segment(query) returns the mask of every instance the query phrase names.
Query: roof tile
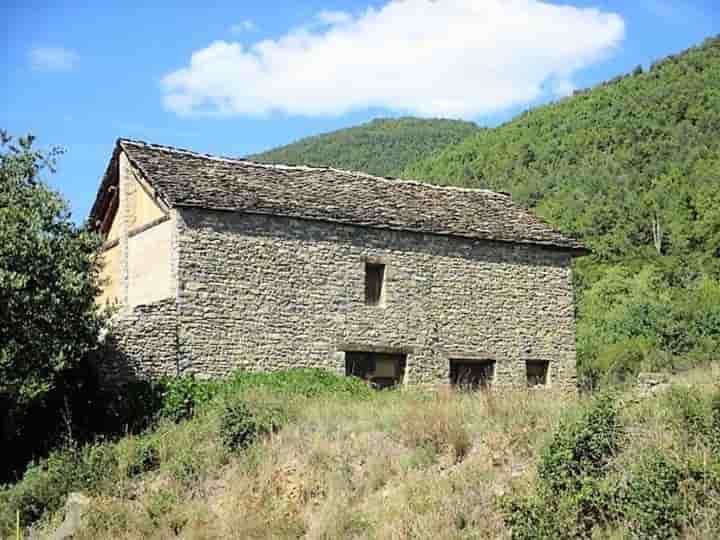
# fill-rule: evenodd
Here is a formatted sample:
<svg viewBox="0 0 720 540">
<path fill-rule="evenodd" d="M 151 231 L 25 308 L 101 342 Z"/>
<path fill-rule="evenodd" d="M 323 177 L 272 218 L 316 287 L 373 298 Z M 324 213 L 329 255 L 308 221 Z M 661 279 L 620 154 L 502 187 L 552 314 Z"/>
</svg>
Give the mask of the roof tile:
<svg viewBox="0 0 720 540">
<path fill-rule="evenodd" d="M 579 241 L 560 232 L 503 194 L 486 190 L 436 186 L 419 182 L 375 177 L 367 174 L 327 168 L 262 164 L 246 160 L 215 157 L 184 150 L 120 138 L 118 144 L 152 187 L 172 206 L 188 206 L 219 210 L 239 211 L 335 222 L 368 227 L 385 228 L 510 242 L 538 244 L 585 251 L 585 247 Z"/>
</svg>

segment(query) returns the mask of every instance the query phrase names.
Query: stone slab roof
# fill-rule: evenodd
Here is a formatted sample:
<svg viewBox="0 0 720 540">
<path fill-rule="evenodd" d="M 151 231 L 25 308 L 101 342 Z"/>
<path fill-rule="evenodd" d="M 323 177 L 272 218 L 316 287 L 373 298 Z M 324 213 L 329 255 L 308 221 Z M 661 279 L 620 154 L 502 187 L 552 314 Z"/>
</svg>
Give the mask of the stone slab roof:
<svg viewBox="0 0 720 540">
<path fill-rule="evenodd" d="M 170 147 L 125 139 L 119 139 L 90 216 L 92 224 L 101 218 L 107 197 L 104 193 L 114 180 L 118 153 L 122 150 L 147 182 L 170 207 L 197 207 L 206 209 L 274 215 L 355 225 L 507 242 L 545 245 L 583 253 L 587 251 L 581 242 L 560 232 L 511 199 L 508 195 L 487 190 L 437 186 L 421 182 L 375 177 L 367 174 L 328 168 L 263 164 L 246 160 L 216 157 Z"/>
</svg>

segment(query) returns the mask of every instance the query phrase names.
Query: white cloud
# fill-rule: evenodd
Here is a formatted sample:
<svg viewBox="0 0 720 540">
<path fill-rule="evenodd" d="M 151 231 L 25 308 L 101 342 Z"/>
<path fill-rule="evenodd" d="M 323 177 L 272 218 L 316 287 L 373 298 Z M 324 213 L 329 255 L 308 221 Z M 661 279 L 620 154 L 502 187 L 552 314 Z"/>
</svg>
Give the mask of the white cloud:
<svg viewBox="0 0 720 540">
<path fill-rule="evenodd" d="M 77 64 L 78 56 L 75 52 L 63 47 L 45 47 L 41 46 L 32 48 L 29 52 L 29 60 L 33 69 L 44 71 L 69 71 Z"/>
<path fill-rule="evenodd" d="M 274 112 L 301 115 L 333 115 L 364 108 L 377 107 L 427 116 L 474 117 L 527 103 L 541 96 L 545 82 L 557 93 L 565 94 L 573 87 L 572 76 L 577 71 L 608 56 L 624 37 L 624 22 L 618 14 L 563 5 L 552 5 L 536 0 L 394 0 L 380 8 L 369 8 L 359 15 L 318 14 L 325 26 L 296 29 L 275 40 L 263 40 L 248 46 L 233 42 L 217 41 L 193 53 L 187 66 L 163 77 L 165 107 L 179 114 L 259 115 Z"/>
<path fill-rule="evenodd" d="M 246 19 L 236 24 L 232 25 L 230 30 L 234 34 L 240 34 L 246 32 L 250 32 L 255 30 L 256 26 L 254 22 L 250 20 Z"/>
</svg>

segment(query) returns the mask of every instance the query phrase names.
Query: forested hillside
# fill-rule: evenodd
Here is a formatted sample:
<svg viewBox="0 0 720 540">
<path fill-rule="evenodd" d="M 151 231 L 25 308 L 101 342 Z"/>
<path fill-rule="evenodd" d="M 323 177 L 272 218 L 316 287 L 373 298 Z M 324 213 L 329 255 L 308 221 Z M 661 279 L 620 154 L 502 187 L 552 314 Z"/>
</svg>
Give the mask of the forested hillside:
<svg viewBox="0 0 720 540">
<path fill-rule="evenodd" d="M 510 191 L 512 195 L 558 227 L 583 239 L 595 253 L 576 264 L 579 314 L 578 342 L 581 366 L 586 370 L 615 370 L 666 367 L 681 361 L 718 358 L 720 351 L 720 89 L 720 37 L 715 37 L 692 49 L 654 64 L 647 73 L 642 69 L 553 104 L 534 109 L 497 128 L 484 130 L 437 154 L 407 167 L 402 176 L 440 183 Z"/>
<path fill-rule="evenodd" d="M 292 144 L 248 157 L 261 162 L 329 166 L 345 169 L 362 171 L 383 176 L 396 176 L 409 164 L 425 157 L 451 144 L 457 143 L 479 130 L 474 123 L 455 120 L 407 118 L 394 119 L 377 119 L 362 125 L 302 139 Z"/>
</svg>

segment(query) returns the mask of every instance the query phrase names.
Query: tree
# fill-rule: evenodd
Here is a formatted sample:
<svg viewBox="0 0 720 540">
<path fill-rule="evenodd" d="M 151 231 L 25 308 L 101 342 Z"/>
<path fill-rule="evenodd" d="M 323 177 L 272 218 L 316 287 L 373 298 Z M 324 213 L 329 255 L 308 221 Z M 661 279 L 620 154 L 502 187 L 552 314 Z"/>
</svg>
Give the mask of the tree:
<svg viewBox="0 0 720 540">
<path fill-rule="evenodd" d="M 71 221 L 68 207 L 64 200 L 41 180 L 40 175 L 46 171 L 53 172 L 59 149 L 44 152 L 33 149 L 33 136 L 15 139 L 0 131 L 0 404 L 3 411 L 2 426 L 2 445 L 25 443 L 40 447 L 29 435 L 29 430 L 37 431 L 37 426 L 28 426 L 32 417 L 57 418 L 55 409 L 67 399 L 67 394 L 86 382 L 72 375 L 97 347 L 104 316 L 95 305 L 99 279 L 99 238 L 84 227 L 78 227 Z"/>
</svg>

